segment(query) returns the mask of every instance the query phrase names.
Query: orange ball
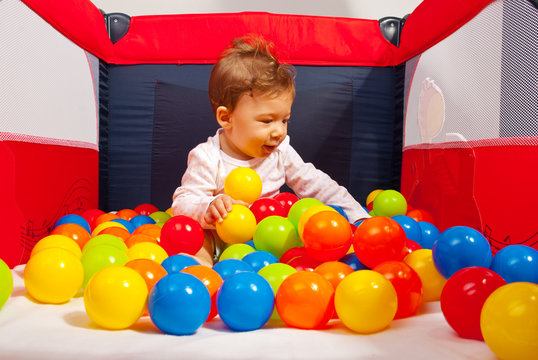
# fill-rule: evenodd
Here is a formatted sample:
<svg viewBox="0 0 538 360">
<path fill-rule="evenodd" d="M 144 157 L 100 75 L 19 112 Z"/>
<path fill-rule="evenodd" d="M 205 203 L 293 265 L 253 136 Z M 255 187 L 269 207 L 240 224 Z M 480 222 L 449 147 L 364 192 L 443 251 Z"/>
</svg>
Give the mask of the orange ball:
<svg viewBox="0 0 538 360">
<path fill-rule="evenodd" d="M 277 312 L 282 320 L 289 326 L 304 329 L 322 329 L 332 317 L 334 310 L 334 289 L 330 282 L 317 272 L 305 271 L 298 271 L 290 275 L 282 282 L 277 292 L 275 300 Z"/>
<path fill-rule="evenodd" d="M 124 266 L 128 267 L 134 270 L 140 274 L 144 280 L 146 284 L 149 294 L 156 283 L 162 278 L 167 275 L 167 271 L 158 263 L 152 260 L 139 258 L 140 259 L 129 260 Z M 147 307 L 147 303 L 143 315 L 144 316 L 148 315 Z"/>
<path fill-rule="evenodd" d="M 335 211 L 323 211 L 315 214 L 310 217 L 305 224 L 302 236 L 302 240 L 307 253 L 317 260 L 322 261 L 334 261 L 339 259 L 346 255 L 352 243 L 352 231 L 349 222 L 341 215 Z"/>
<path fill-rule="evenodd" d="M 155 238 L 148 235 L 142 234 L 134 234 L 129 237 L 125 242 L 128 248 L 129 248 L 138 243 L 143 242 L 151 242 L 157 244 L 158 244 L 158 242 Z"/>
<path fill-rule="evenodd" d="M 94 221 L 92 231 L 96 228 L 101 224 L 115 219 L 119 219 L 119 216 L 115 215 L 117 214 L 109 213 L 105 213 L 103 214 L 98 216 Z"/>
<path fill-rule="evenodd" d="M 118 227 L 109 227 L 104 229 L 97 234 L 96 235 L 106 234 L 110 234 L 116 236 L 120 238 L 125 242 L 131 237 L 131 235 L 128 230 Z"/>
<path fill-rule="evenodd" d="M 223 280 L 218 272 L 209 267 L 201 265 L 194 265 L 187 267 L 180 272 L 182 272 L 190 274 L 196 277 L 202 281 L 208 290 L 211 298 L 211 309 L 208 317 L 206 321 L 210 321 L 217 315 L 216 298 L 217 293 L 219 289 L 223 282 Z"/>
<path fill-rule="evenodd" d="M 418 222 L 421 221 L 425 221 L 435 225 L 435 222 L 433 216 L 428 212 L 422 209 L 415 209 L 409 210 L 409 208 L 406 215 Z"/>
<path fill-rule="evenodd" d="M 63 235 L 68 237 L 74 240 L 79 246 L 82 249 L 86 243 L 90 240 L 90 235 L 87 230 L 83 227 L 77 224 L 71 223 L 67 223 L 59 225 L 52 230 L 51 234 Z"/>
<path fill-rule="evenodd" d="M 156 242 L 160 242 L 161 231 L 161 227 L 155 224 L 144 224 L 139 226 L 133 231 L 133 235 L 139 234 L 143 234 L 152 237 L 158 241 Z"/>
<path fill-rule="evenodd" d="M 334 289 L 336 289 L 340 282 L 348 275 L 354 272 L 353 268 L 347 264 L 339 261 L 329 261 L 322 264 L 315 268 L 315 272 L 320 274 L 326 279 L 330 282 Z"/>
<path fill-rule="evenodd" d="M 123 219 L 129 221 L 134 217 L 138 215 L 139 215 L 139 213 L 131 209 L 121 209 L 123 210 L 119 210 L 116 214 L 120 219 Z"/>
</svg>

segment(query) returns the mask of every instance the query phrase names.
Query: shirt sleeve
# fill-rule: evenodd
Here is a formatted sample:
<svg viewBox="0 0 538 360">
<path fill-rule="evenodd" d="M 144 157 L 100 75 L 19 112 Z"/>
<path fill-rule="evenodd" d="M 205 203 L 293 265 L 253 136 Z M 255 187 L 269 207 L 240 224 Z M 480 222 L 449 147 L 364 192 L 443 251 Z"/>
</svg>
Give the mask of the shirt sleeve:
<svg viewBox="0 0 538 360">
<path fill-rule="evenodd" d="M 216 196 L 217 187 L 216 183 L 218 167 L 218 159 L 208 146 L 198 146 L 189 153 L 188 158 L 187 169 L 182 177 L 181 186 L 176 189 L 173 195 L 172 212 L 175 215 L 183 215 L 191 217 L 200 223 L 203 228 L 212 229 L 215 227 L 204 222 L 204 217 L 207 209 Z"/>
<path fill-rule="evenodd" d="M 316 168 L 310 163 L 305 163 L 300 156 L 290 144 L 284 148 L 284 154 L 285 158 L 284 162 L 287 185 L 301 198 L 309 197 L 317 199 L 328 205 L 336 205 L 342 208 L 348 216 L 350 222 L 355 222 L 360 219 L 370 217 L 358 201 L 357 202 L 345 187 L 341 186 L 328 175 L 322 171 Z"/>
</svg>

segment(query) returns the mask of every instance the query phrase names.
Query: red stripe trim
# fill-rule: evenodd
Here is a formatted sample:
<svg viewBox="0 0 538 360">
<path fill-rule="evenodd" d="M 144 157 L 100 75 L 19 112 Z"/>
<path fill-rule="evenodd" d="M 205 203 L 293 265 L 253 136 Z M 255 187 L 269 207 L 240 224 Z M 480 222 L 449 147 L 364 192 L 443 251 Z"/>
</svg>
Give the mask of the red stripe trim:
<svg viewBox="0 0 538 360">
<path fill-rule="evenodd" d="M 24 142 L 29 143 L 48 145 L 55 145 L 71 147 L 89 149 L 98 151 L 98 145 L 96 144 L 81 141 L 62 139 L 57 139 L 53 138 L 36 136 L 23 134 L 4 132 L 0 132 L 0 141 Z"/>
<path fill-rule="evenodd" d="M 429 143 L 418 144 L 406 146 L 403 147 L 403 151 L 414 149 L 446 149 L 471 148 L 495 146 L 538 146 L 538 137 L 508 137 L 489 139 L 476 140 L 462 141 L 450 142 L 427 144 Z"/>
</svg>

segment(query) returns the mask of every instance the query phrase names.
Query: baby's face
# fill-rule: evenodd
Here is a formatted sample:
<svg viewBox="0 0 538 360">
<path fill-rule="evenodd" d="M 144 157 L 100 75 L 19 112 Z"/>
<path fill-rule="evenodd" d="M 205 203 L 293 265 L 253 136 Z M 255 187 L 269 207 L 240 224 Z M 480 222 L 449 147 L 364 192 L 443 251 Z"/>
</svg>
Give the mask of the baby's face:
<svg viewBox="0 0 538 360">
<path fill-rule="evenodd" d="M 285 92 L 275 96 L 259 94 L 254 93 L 252 96 L 247 93 L 241 96 L 234 110 L 231 114 L 231 124 L 230 128 L 225 130 L 222 146 L 224 152 L 233 157 L 243 160 L 248 160 L 254 158 L 268 157 L 285 138 L 287 134 L 287 127 L 289 119 L 291 115 L 291 107 L 293 102 L 293 98 L 290 93 Z"/>
</svg>

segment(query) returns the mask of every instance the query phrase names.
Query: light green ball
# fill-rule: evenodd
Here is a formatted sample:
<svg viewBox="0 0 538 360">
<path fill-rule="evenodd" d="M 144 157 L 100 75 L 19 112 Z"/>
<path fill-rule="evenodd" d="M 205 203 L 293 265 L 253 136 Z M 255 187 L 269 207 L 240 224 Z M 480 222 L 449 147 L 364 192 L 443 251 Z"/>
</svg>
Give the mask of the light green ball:
<svg viewBox="0 0 538 360">
<path fill-rule="evenodd" d="M 1 258 L 0 261 L 0 310 L 7 301 L 11 295 L 13 290 L 13 279 L 10 268 L 8 266 Z"/>
</svg>

